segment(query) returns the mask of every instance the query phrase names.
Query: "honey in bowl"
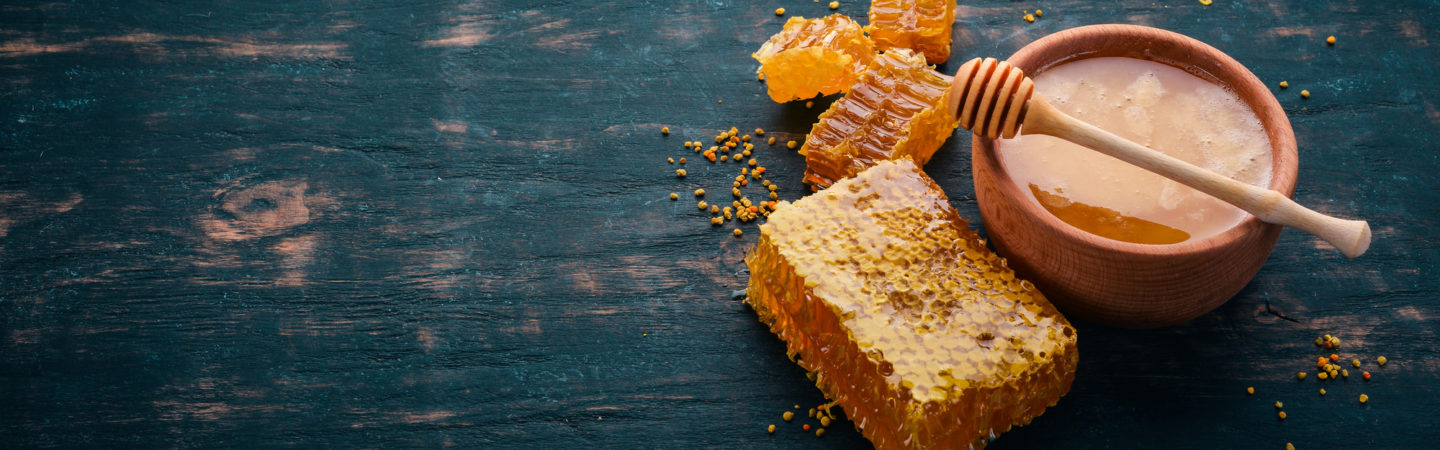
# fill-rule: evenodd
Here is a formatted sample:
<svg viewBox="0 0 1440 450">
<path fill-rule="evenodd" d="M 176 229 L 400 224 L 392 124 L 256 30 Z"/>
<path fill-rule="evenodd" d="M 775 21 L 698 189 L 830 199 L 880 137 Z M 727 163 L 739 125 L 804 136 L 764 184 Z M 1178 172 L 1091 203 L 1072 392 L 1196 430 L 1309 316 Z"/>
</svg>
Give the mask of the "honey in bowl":
<svg viewBox="0 0 1440 450">
<path fill-rule="evenodd" d="M 1037 91 L 1063 112 L 1139 144 L 1243 182 L 1264 188 L 1270 184 L 1272 158 L 1269 139 L 1256 114 L 1233 92 L 1177 68 L 1151 61 L 1119 57 L 1081 59 L 1050 68 L 1033 76 Z M 1043 135 L 1024 135 L 996 141 L 997 152 L 1012 180 L 1047 211 L 1076 228 L 1114 240 L 1144 244 L 1171 244 L 1216 235 L 1236 225 L 1249 214 L 1216 198 L 1108 156 L 1055 137 Z"/>
</svg>

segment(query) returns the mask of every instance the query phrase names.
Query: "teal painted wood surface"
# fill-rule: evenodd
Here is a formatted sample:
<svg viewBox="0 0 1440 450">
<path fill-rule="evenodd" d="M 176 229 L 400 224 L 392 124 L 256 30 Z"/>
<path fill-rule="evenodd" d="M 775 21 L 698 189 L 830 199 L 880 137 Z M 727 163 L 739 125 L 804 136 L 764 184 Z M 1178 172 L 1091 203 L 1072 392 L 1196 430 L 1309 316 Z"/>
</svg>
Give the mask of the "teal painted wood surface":
<svg viewBox="0 0 1440 450">
<path fill-rule="evenodd" d="M 731 296 L 747 282 L 742 257 L 759 234 L 752 223 L 740 239 L 709 225 L 688 194 L 699 187 L 722 193 L 739 167 L 704 164 L 680 142 L 709 139 L 724 128 L 763 129 L 780 140 L 801 139 L 832 98 L 807 107 L 768 101 L 750 55 L 786 18 L 832 13 L 823 3 L 796 0 L 621 2 L 423 0 L 356 2 L 8 2 L 0 7 L 0 437 L 4 447 L 346 447 L 863 448 L 869 444 L 844 420 L 818 438 L 779 418 L 791 405 L 814 406 L 825 401 L 748 309 Z M 1430 447 L 1440 436 L 1440 337 L 1440 226 L 1440 94 L 1432 80 L 1440 59 L 1436 2 L 1087 2 L 967 2 L 959 8 L 949 72 L 971 56 L 1003 56 L 1052 31 L 1095 23 L 1139 23 L 1187 34 L 1229 53 L 1272 87 L 1291 118 L 1300 147 L 1299 202 L 1326 213 L 1370 219 L 1376 239 L 1368 255 L 1349 261 L 1311 236 L 1287 229 L 1270 260 L 1246 289 L 1220 309 L 1184 325 L 1156 330 L 1120 330 L 1079 323 L 1081 360 L 1073 391 L 1043 416 L 996 439 L 991 448 L 1219 448 Z M 963 214 L 981 227 L 970 180 L 968 132 L 958 131 L 927 167 Z M 1372 381 L 1316 382 L 1312 339 L 1328 332 L 1344 339 L 1341 355 L 1364 357 Z M 757 154 L 784 200 L 804 195 L 802 156 L 762 144 Z M 665 158 L 685 156 L 690 176 L 677 180 Z M 863 19 L 865 2 L 842 2 L 839 12 Z M 1284 401 L 1289 419 L 1276 419 L 1273 402 Z M 1021 20 L 1034 7 L 1045 11 L 1034 24 Z"/>
</svg>

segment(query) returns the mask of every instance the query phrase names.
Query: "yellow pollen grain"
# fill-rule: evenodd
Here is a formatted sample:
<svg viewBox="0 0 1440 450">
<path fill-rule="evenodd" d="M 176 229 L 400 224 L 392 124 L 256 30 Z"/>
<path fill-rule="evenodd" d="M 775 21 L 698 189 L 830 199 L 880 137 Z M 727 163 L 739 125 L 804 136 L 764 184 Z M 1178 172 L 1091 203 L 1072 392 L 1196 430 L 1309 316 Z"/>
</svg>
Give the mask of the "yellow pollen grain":
<svg viewBox="0 0 1440 450">
<path fill-rule="evenodd" d="M 662 127 L 661 131 L 662 135 L 669 135 L 670 133 L 668 126 L 666 127 Z"/>
<path fill-rule="evenodd" d="M 839 6 L 839 2 L 837 1 L 831 1 L 828 6 L 832 10 L 837 10 Z"/>
<path fill-rule="evenodd" d="M 785 8 L 777 8 L 774 12 L 775 15 L 779 16 L 783 16 L 786 12 Z"/>
</svg>

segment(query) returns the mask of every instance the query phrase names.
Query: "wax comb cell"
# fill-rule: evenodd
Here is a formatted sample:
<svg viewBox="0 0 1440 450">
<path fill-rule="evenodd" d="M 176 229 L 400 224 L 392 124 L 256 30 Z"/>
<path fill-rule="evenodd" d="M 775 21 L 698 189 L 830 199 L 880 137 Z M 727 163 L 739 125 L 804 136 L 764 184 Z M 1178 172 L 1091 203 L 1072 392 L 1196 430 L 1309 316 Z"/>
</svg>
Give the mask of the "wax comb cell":
<svg viewBox="0 0 1440 450">
<path fill-rule="evenodd" d="M 839 405 L 875 448 L 978 448 L 1013 426 L 1027 423 L 1069 391 L 1078 361 L 1075 330 L 1031 283 L 1018 279 L 1002 258 L 989 251 L 952 207 L 941 189 L 910 160 L 885 161 L 824 191 L 778 207 L 763 226 L 756 248 L 745 258 L 751 275 L 745 300 L 763 322 L 786 343 L 787 351 L 802 368 L 814 374 L 817 386 Z"/>
<path fill-rule="evenodd" d="M 880 51 L 896 48 L 907 48 L 923 53 L 930 64 L 941 64 L 948 60 L 956 5 L 955 0 L 872 0 L 869 16 L 869 25 L 864 27 Z"/>
<path fill-rule="evenodd" d="M 952 79 L 929 68 L 922 56 L 905 49 L 892 49 L 877 57 L 867 71 L 843 98 L 831 104 L 813 127 L 802 148 L 806 161 L 805 181 L 815 189 L 823 188 L 842 178 L 854 175 L 880 161 L 909 157 L 923 166 L 953 132 L 959 123 L 944 105 L 945 92 Z"/>
<path fill-rule="evenodd" d="M 761 65 L 757 71 L 766 83 L 769 96 L 776 102 L 784 102 L 847 91 L 875 57 L 875 46 L 857 23 L 843 15 L 835 14 L 824 18 L 808 19 L 793 17 L 788 20 L 781 31 L 773 36 L 752 55 Z"/>
</svg>

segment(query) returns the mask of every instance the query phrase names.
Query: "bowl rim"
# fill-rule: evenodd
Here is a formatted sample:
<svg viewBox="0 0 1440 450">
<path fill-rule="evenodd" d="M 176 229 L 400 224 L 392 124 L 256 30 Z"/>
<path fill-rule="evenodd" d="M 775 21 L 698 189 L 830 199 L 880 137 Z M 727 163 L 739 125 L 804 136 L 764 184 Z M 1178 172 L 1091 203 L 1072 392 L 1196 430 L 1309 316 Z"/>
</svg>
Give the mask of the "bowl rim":
<svg viewBox="0 0 1440 450">
<path fill-rule="evenodd" d="M 1225 88 L 1236 94 L 1260 119 L 1271 145 L 1272 164 L 1269 188 L 1292 198 L 1298 172 L 1298 154 L 1292 127 L 1283 108 L 1270 90 L 1245 66 L 1219 50 L 1198 40 L 1175 32 L 1146 26 L 1122 24 L 1098 24 L 1066 29 L 1043 37 L 1024 46 L 1006 60 L 1031 76 L 1058 65 L 1085 59 L 1114 56 L 1133 57 L 1169 65 Z M 1235 245 L 1246 236 L 1274 225 L 1265 223 L 1252 214 L 1226 230 L 1202 239 L 1193 239 L 1171 244 L 1144 244 L 1115 240 L 1087 232 L 1065 222 L 1044 209 L 1015 183 L 995 148 L 994 140 L 972 134 L 972 146 L 982 150 L 983 157 L 998 170 L 993 171 L 994 183 L 1003 196 L 1019 200 L 1015 206 L 1026 214 L 1036 218 L 1035 224 L 1066 239 L 1092 247 L 1128 254 L 1147 256 L 1195 255 Z M 1149 41 L 1159 41 L 1189 50 L 1186 62 L 1148 53 L 1148 47 L 1120 48 L 1136 55 L 1113 55 L 1100 50 L 1071 52 L 1051 61 L 1038 61 L 1047 51 L 1076 44 L 1076 42 L 1121 42 L 1126 46 Z M 1236 83 L 1226 83 L 1220 76 L 1195 66 L 1196 58 L 1213 60 L 1215 68 L 1228 71 Z M 1266 122 L 1266 110 L 1279 115 L 1273 127 Z"/>
</svg>

